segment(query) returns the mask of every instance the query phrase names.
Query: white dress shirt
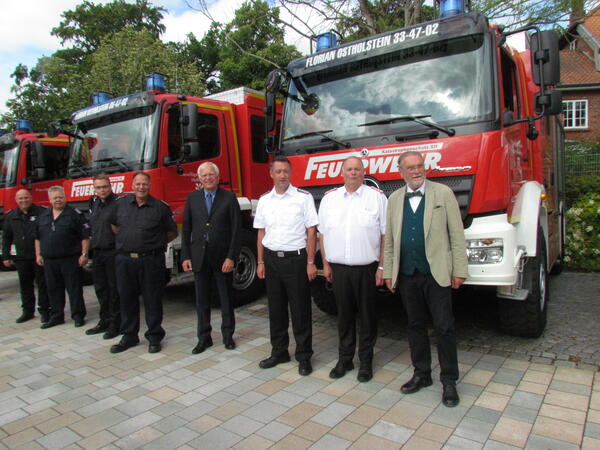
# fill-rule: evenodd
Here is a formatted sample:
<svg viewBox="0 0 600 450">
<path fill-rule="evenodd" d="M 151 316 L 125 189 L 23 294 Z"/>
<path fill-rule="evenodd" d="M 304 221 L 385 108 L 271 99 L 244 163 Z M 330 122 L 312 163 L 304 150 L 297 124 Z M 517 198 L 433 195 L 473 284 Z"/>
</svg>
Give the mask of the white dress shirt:
<svg viewBox="0 0 600 450">
<path fill-rule="evenodd" d="M 383 193 L 379 190 L 362 184 L 355 192 L 349 193 L 344 186 L 332 190 L 326 193 L 321 202 L 319 209 L 319 232 L 323 233 L 326 259 L 331 263 L 350 265 L 366 265 L 379 260 L 381 236 L 385 234 L 387 199 Z"/>
<path fill-rule="evenodd" d="M 417 210 L 422 199 L 425 194 L 425 181 L 418 189 L 414 190 L 412 190 L 407 184 L 406 189 L 406 193 L 411 193 L 416 191 L 420 191 L 423 195 L 423 196 L 416 196 L 409 198 L 409 202 L 412 210 L 414 213 Z"/>
<path fill-rule="evenodd" d="M 274 188 L 259 199 L 254 220 L 254 229 L 265 229 L 265 235 L 261 245 L 272 251 L 293 251 L 306 248 L 307 242 L 307 229 L 318 224 L 318 220 L 313 197 L 310 193 L 290 185 L 284 194 L 277 194 Z"/>
</svg>

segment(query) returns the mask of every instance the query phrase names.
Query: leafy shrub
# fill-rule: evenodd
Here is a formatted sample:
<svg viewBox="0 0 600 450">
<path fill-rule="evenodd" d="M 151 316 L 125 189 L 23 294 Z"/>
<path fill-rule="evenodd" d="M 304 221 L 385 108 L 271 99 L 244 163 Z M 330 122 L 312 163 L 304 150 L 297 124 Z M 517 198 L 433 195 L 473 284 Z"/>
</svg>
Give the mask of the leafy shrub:
<svg viewBox="0 0 600 450">
<path fill-rule="evenodd" d="M 564 261 L 567 266 L 572 269 L 576 269 L 598 271 L 600 270 L 600 194 L 595 193 L 591 193 L 586 195 L 582 195 L 576 203 L 572 207 L 567 210 L 566 252 Z"/>
<path fill-rule="evenodd" d="M 600 192 L 600 175 L 570 175 L 566 177 L 565 183 L 566 205 L 569 207 L 573 206 L 577 203 L 579 199 L 585 197 L 588 193 Z"/>
</svg>

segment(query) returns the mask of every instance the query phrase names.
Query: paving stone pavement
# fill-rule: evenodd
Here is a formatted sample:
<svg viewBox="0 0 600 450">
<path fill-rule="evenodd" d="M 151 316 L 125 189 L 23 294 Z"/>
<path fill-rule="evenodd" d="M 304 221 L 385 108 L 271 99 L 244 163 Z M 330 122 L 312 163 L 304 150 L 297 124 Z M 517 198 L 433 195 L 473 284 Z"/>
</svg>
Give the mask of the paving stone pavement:
<svg viewBox="0 0 600 450">
<path fill-rule="evenodd" d="M 212 334 L 215 345 L 201 355 L 190 355 L 195 342 L 196 318 L 192 303 L 183 299 L 191 295 L 191 284 L 167 289 L 164 327 L 168 333 L 161 353 L 149 354 L 145 343 L 116 356 L 107 351 L 115 341 L 85 335 L 83 330 L 96 324 L 98 307 L 91 287 L 84 288 L 89 321 L 83 329 L 73 327 L 73 322 L 41 331 L 38 318 L 19 325 L 13 322 L 19 313 L 17 274 L 1 272 L 0 283 L 0 448 L 44 449 L 210 449 L 364 449 L 553 449 L 600 448 L 600 378 L 596 346 L 600 333 L 596 324 L 600 307 L 598 274 L 564 274 L 555 282 L 547 332 L 540 339 L 528 341 L 531 348 L 521 352 L 522 342 L 500 337 L 489 323 L 492 312 L 473 313 L 478 334 L 469 329 L 469 314 L 460 316 L 460 406 L 450 409 L 440 404 L 441 389 L 436 372 L 434 385 L 410 396 L 399 393 L 400 386 L 413 374 L 400 316 L 387 319 L 377 343 L 372 382 L 357 383 L 355 370 L 335 382 L 327 377 L 337 358 L 337 340 L 334 320 L 315 310 L 313 375 L 299 377 L 295 361 L 267 370 L 258 369 L 258 361 L 270 354 L 265 299 L 237 309 L 236 350 L 224 350 L 218 331 Z M 570 342 L 559 342 L 561 334 L 551 327 L 573 326 Z M 213 309 L 213 329 L 219 330 L 220 314 Z M 564 344 L 564 360 L 555 349 Z M 569 302 L 580 315 L 567 312 Z M 565 305 L 556 299 L 565 297 Z"/>
</svg>

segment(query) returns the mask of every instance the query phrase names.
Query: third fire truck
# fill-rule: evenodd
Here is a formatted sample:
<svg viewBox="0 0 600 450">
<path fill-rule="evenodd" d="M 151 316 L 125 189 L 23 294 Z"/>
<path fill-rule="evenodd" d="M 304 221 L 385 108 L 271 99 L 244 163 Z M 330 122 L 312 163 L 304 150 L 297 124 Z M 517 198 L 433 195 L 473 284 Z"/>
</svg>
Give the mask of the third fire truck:
<svg viewBox="0 0 600 450">
<path fill-rule="evenodd" d="M 503 330 L 514 335 L 539 336 L 545 328 L 548 299 L 548 273 L 559 264 L 563 253 L 564 213 L 562 159 L 564 137 L 559 118 L 562 97 L 552 87 L 559 82 L 559 58 L 557 36 L 553 31 L 525 30 L 508 34 L 476 12 L 464 13 L 458 1 L 442 1 L 440 19 L 339 45 L 333 32 L 317 38 L 317 52 L 291 62 L 286 68 L 272 72 L 267 83 L 267 129 L 270 133 L 276 126 L 275 109 L 277 93 L 286 97 L 279 137 L 271 137 L 271 147 L 293 160 L 292 184 L 311 191 L 318 201 L 328 189 L 343 183 L 340 173 L 343 160 L 351 155 L 361 156 L 366 167 L 366 183 L 378 187 L 388 195 L 403 185 L 397 166 L 398 155 L 411 149 L 423 153 L 428 178 L 452 187 L 462 211 L 469 262 L 467 285 L 495 287 L 499 301 L 499 321 Z M 323 278 L 314 284 L 313 299 L 323 310 L 334 311 L 335 304 Z M 518 50 L 506 44 L 508 37 L 519 46 Z"/>
</svg>

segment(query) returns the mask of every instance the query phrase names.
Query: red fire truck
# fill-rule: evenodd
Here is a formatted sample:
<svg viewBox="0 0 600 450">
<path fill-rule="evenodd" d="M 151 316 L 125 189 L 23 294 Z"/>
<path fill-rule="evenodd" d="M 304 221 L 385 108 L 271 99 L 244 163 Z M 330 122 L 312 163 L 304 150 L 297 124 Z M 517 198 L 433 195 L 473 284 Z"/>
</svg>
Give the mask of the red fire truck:
<svg viewBox="0 0 600 450">
<path fill-rule="evenodd" d="M 289 156 L 294 166 L 292 183 L 312 192 L 317 201 L 332 187 L 344 183 L 340 175 L 342 161 L 350 155 L 362 156 L 366 170 L 366 183 L 378 187 L 388 195 L 404 185 L 397 168 L 398 154 L 413 149 L 423 154 L 429 179 L 451 186 L 461 207 L 470 268 L 466 285 L 495 287 L 499 301 L 499 324 L 506 333 L 524 336 L 539 336 L 545 328 L 548 299 L 548 272 L 557 268 L 563 253 L 564 199 L 562 160 L 564 137 L 558 114 L 561 108 L 560 93 L 551 89 L 559 80 L 559 57 L 556 33 L 549 31 L 507 33 L 478 13 L 463 13 L 455 0 L 441 1 L 440 19 L 337 46 L 335 32 L 317 37 L 317 52 L 289 63 L 286 69 L 272 72 L 266 86 L 267 133 L 274 131 L 276 94 L 286 97 L 279 138 L 269 137 L 273 150 Z M 313 285 L 313 299 L 324 311 L 335 312 L 335 302 L 323 278 Z M 509 35 L 523 47 L 518 51 L 506 44 Z"/>
<path fill-rule="evenodd" d="M 68 158 L 68 137 L 63 135 L 52 138 L 43 133 L 32 133 L 30 121 L 24 120 L 18 120 L 16 124 L 16 131 L 5 133 L 0 136 L 0 236 L 2 228 L 2 220 L 5 213 L 16 207 L 15 196 L 16 192 L 21 189 L 28 189 L 31 193 L 35 204 L 48 205 L 47 189 L 53 185 L 61 185 L 66 173 Z"/>
<path fill-rule="evenodd" d="M 102 93 L 92 95 L 94 104 L 72 114 L 69 121 L 75 129 L 67 177 L 64 183 L 67 200 L 73 205 L 88 209 L 88 200 L 93 193 L 92 176 L 101 172 L 108 174 L 115 193 L 120 194 L 130 191 L 134 173 L 141 170 L 151 174 L 151 194 L 169 204 L 180 225 L 187 195 L 200 186 L 196 168 L 203 162 L 211 161 L 220 167 L 220 187 L 233 191 L 238 197 L 244 220 L 241 254 L 234 273 L 234 286 L 238 302 L 243 303 L 255 299 L 264 287 L 256 275 L 256 236 L 252 227 L 252 212 L 259 198 L 272 184 L 268 172 L 268 155 L 265 148 L 264 98 L 261 93 L 243 87 L 202 98 L 164 92 L 164 79 L 156 73 L 147 77 L 147 90 L 113 99 Z M 179 262 L 180 242 L 179 238 L 169 245 L 166 256 L 169 276 L 182 275 Z M 60 124 L 51 124 L 54 134 L 60 130 Z"/>
</svg>

